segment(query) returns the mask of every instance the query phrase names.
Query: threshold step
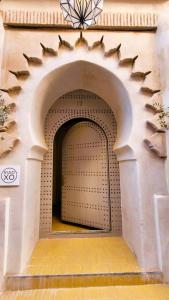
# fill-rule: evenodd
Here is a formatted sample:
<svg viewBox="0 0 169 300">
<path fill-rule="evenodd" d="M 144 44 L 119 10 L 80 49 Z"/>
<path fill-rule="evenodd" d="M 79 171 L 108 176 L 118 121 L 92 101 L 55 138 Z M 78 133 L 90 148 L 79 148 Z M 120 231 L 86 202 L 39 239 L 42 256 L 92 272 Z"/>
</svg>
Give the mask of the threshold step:
<svg viewBox="0 0 169 300">
<path fill-rule="evenodd" d="M 162 283 L 162 273 L 156 272 L 143 273 L 140 272 L 131 273 L 116 273 L 84 274 L 79 274 L 57 275 L 22 275 L 6 276 L 6 290 L 14 291 L 21 290 L 46 289 L 55 288 L 67 288 L 90 287 L 113 286 L 145 285 L 150 284 L 157 284 Z"/>
<path fill-rule="evenodd" d="M 169 299 L 169 285 L 142 285 L 138 286 L 118 286 L 114 287 L 82 288 L 60 289 L 48 289 L 23 291 L 11 292 L 5 292 L 0 296 L 0 300 L 29 300 L 27 299 L 35 300 L 33 299 L 40 300 L 44 299 L 53 300 L 86 300 L 105 300 L 109 299 L 116 300 L 137 300 L 135 299 L 144 300 L 165 300 Z"/>
</svg>

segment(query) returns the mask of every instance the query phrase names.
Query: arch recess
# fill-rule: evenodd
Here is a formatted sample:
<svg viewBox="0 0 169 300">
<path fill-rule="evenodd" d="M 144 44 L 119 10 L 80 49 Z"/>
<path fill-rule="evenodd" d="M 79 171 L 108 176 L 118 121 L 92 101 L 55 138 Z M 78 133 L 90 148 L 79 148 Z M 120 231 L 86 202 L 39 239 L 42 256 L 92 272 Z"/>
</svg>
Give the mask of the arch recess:
<svg viewBox="0 0 169 300">
<path fill-rule="evenodd" d="M 51 232 L 52 224 L 52 211 L 53 183 L 52 179 L 54 162 L 53 157 L 53 142 L 56 134 L 61 127 L 71 120 L 80 119 L 80 118 L 88 120 L 98 125 L 102 130 L 106 136 L 108 149 L 109 171 L 110 194 L 111 220 L 112 233 L 116 235 L 121 235 L 122 230 L 121 211 L 120 184 L 119 165 L 115 154 L 112 150 L 116 140 L 117 130 L 116 121 L 111 109 L 102 99 L 90 92 L 81 91 L 74 91 L 65 95 L 56 101 L 48 113 L 45 123 L 45 136 L 48 147 L 48 151 L 45 155 L 41 170 L 41 207 L 40 216 L 41 214 L 40 223 L 40 236 L 43 236 Z M 76 100 L 84 99 L 84 102 L 82 106 L 76 106 Z"/>
<path fill-rule="evenodd" d="M 118 126 L 118 134 L 115 148 L 120 148 L 128 143 L 132 128 L 132 109 L 128 94 L 122 83 L 114 74 L 98 65 L 84 61 L 76 61 L 60 67 L 52 71 L 44 77 L 37 88 L 35 98 L 38 99 L 33 102 L 31 117 L 32 130 L 33 138 L 40 144 L 41 140 L 45 146 L 43 130 L 43 126 L 46 115 L 49 109 L 58 98 L 67 93 L 77 89 L 82 89 L 89 90 L 105 100 L 111 108 L 115 115 Z M 35 101 L 38 101 L 38 111 L 34 105 Z"/>
</svg>

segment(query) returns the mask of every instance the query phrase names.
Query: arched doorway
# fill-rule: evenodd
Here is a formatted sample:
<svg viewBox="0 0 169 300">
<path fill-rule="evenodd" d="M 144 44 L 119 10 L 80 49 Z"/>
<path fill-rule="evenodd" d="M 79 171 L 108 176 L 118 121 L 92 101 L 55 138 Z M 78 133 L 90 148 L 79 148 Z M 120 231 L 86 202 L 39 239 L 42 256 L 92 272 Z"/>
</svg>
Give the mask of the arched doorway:
<svg viewBox="0 0 169 300">
<path fill-rule="evenodd" d="M 118 180 L 112 180 L 113 191 L 117 183 L 122 188 L 117 188 L 115 194 L 110 190 L 111 203 L 112 227 L 113 234 L 122 235 L 121 223 L 123 226 L 123 236 L 145 270 L 153 268 L 158 265 L 156 251 L 156 239 L 153 225 L 154 219 L 153 214 L 147 214 L 147 206 L 149 211 L 153 211 L 153 200 L 154 194 L 167 194 L 164 174 L 163 162 L 155 159 L 144 148 L 142 141 L 145 134 L 145 96 L 140 89 L 140 83 L 136 84 L 129 75 L 128 70 L 119 66 L 119 62 L 112 64 L 112 57 L 105 59 L 102 51 L 100 56 L 96 55 L 93 51 L 85 52 L 77 49 L 76 52 L 71 51 L 50 60 L 39 68 L 33 69 L 30 79 L 24 84 L 24 88 L 16 100 L 21 104 L 18 113 L 20 117 L 20 129 L 24 151 L 20 151 L 18 157 L 22 156 L 27 161 L 24 165 L 25 177 L 24 188 L 20 188 L 20 198 L 25 200 L 18 207 L 17 214 L 23 205 L 23 216 L 22 240 L 17 242 L 22 244 L 22 264 L 23 266 L 39 238 L 39 228 L 41 237 L 46 236 L 51 232 L 52 224 L 51 220 L 52 210 L 52 175 L 53 163 L 52 152 L 53 146 L 49 146 L 50 135 L 54 136 L 58 128 L 66 121 L 77 117 L 76 113 L 70 109 L 66 111 L 66 104 L 64 108 L 65 115 L 63 119 L 59 110 L 54 118 L 55 122 L 52 130 L 47 134 L 47 122 L 44 130 L 45 119 L 48 113 L 51 117 L 51 108 L 64 94 L 77 89 L 85 89 L 97 94 L 110 106 L 116 118 L 118 131 L 115 143 L 108 147 L 113 156 L 115 150 L 120 167 L 120 185 Z M 106 127 L 98 112 L 96 117 L 92 113 L 80 112 L 81 99 L 77 104 L 79 108 L 79 115 L 98 122 L 107 134 L 112 134 L 112 122 Z M 152 170 L 160 172 L 160 181 L 153 183 Z M 145 175 L 145 169 L 146 165 L 152 165 Z M 14 239 L 19 239 L 14 230 L 12 235 Z M 112 173 L 119 168 L 112 165 Z M 47 157 L 51 160 L 47 167 L 46 161 Z M 44 172 L 44 164 L 49 170 Z M 21 254 L 21 251 L 18 251 L 18 258 Z M 120 203 L 119 199 L 121 197 L 122 209 Z M 12 241 L 8 244 L 12 248 Z M 24 121 L 28 116 L 28 122 Z M 111 176 L 116 179 L 118 176 Z M 121 210 L 123 222 L 121 220 Z M 146 249 L 150 249 L 149 254 Z M 150 191 L 149 186 L 153 187 Z"/>
<path fill-rule="evenodd" d="M 106 136 L 103 130 L 95 122 L 82 118 L 80 119 L 73 119 L 64 124 L 57 132 L 54 139 L 53 174 L 53 208 L 52 212 L 53 218 L 53 224 L 52 229 L 55 231 L 63 231 L 71 229 L 78 230 L 96 229 L 110 231 L 111 227 L 110 217 L 111 211 L 109 189 L 109 169 L 108 148 L 108 144 Z M 71 227 L 67 224 L 78 224 L 78 226 Z M 79 226 L 81 225 L 86 227 Z"/>
<path fill-rule="evenodd" d="M 45 135 L 49 150 L 45 156 L 42 165 L 41 198 L 41 221 L 40 230 L 42 235 L 51 233 L 55 228 L 56 223 L 52 229 L 52 214 L 58 216 L 57 212 L 61 211 L 59 201 L 62 199 L 66 208 L 66 216 L 64 215 L 62 220 L 77 223 L 100 230 L 109 231 L 115 235 L 121 235 L 122 226 L 121 217 L 121 207 L 120 186 L 119 165 L 115 154 L 112 149 L 116 139 L 117 130 L 116 121 L 113 113 L 109 106 L 98 96 L 88 91 L 82 90 L 77 90 L 60 97 L 50 110 L 47 116 L 45 124 Z M 71 216 L 68 212 L 68 206 L 71 211 Z M 64 168 L 64 174 L 60 169 Z"/>
</svg>

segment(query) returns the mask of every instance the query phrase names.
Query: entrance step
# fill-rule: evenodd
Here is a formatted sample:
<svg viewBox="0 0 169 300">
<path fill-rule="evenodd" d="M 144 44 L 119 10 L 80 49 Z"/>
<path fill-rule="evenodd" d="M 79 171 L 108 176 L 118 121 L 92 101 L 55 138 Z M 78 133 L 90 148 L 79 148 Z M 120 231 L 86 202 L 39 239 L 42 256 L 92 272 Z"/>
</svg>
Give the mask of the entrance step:
<svg viewBox="0 0 169 300">
<path fill-rule="evenodd" d="M 57 299 L 58 300 L 106 300 L 110 299 L 115 300 L 138 300 L 136 299 L 145 300 L 165 300 L 169 299 L 169 286 L 165 285 L 142 285 L 140 286 L 118 286 L 114 287 L 84 288 L 59 289 L 51 289 L 31 290 L 27 291 L 7 292 L 3 293 L 0 297 L 0 300 L 21 300 L 19 299 L 25 300 L 29 299 L 34 300 L 34 299 L 39 300 L 44 299 L 53 300 Z"/>
<path fill-rule="evenodd" d="M 131 273 L 141 272 L 141 270 L 134 255 L 130 250 L 122 237 L 93 237 L 71 238 L 61 238 L 53 239 L 43 239 L 39 240 L 33 252 L 24 274 L 27 275 L 52 275 L 92 274 L 126 273 L 133 272 Z M 150 270 L 154 272 L 158 270 Z"/>
<path fill-rule="evenodd" d="M 88 274 L 51 275 L 24 275 L 8 276 L 6 279 L 6 290 L 14 291 L 21 290 L 46 289 L 57 288 L 69 288 L 90 287 L 113 286 L 123 286 L 138 285 L 157 284 L 162 283 L 162 273 L 149 272 L 151 273 L 124 273 Z"/>
<path fill-rule="evenodd" d="M 13 274 L 7 276 L 6 281 L 6 290 L 26 290 L 56 288 L 73 288 L 126 285 L 158 284 L 162 282 L 162 274 L 155 270 L 151 270 L 154 272 L 142 273 L 135 257 L 121 237 L 90 237 L 88 238 L 71 238 L 43 239 L 39 240 L 33 252 L 26 269 L 23 274 L 13 276 Z"/>
</svg>

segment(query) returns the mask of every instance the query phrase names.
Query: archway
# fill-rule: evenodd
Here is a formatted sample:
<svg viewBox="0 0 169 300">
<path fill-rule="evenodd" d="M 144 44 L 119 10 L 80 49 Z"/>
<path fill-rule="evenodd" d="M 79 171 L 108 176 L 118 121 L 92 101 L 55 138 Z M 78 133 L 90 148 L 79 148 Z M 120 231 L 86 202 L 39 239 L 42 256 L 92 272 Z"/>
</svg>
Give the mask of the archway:
<svg viewBox="0 0 169 300">
<path fill-rule="evenodd" d="M 92 92 L 104 99 L 111 108 L 115 115 L 117 122 L 117 136 L 115 148 L 120 149 L 128 144 L 132 130 L 133 123 L 132 108 L 127 89 L 123 85 L 121 81 L 115 75 L 105 68 L 91 62 L 80 60 L 81 61 L 71 62 L 63 65 L 47 74 L 39 83 L 35 93 L 33 102 L 36 101 L 36 107 L 32 106 L 31 121 L 32 130 L 31 131 L 33 143 L 39 145 L 45 152 L 46 146 L 44 136 L 44 127 L 43 127 L 46 115 L 51 106 L 55 103 L 56 99 L 58 99 L 63 95 L 77 89 L 84 89 Z M 57 85 L 58 89 L 56 89 L 56 81 Z M 97 83 L 101 81 L 101 85 Z M 38 98 L 38 101 L 34 100 Z"/>
<path fill-rule="evenodd" d="M 75 124 L 80 120 L 87 120 L 97 125 L 103 138 L 106 137 L 108 155 L 107 157 L 109 182 L 105 183 L 104 181 L 107 180 L 102 173 L 105 167 L 105 162 L 101 169 L 92 169 L 89 167 L 84 171 L 84 165 L 80 173 L 86 180 L 89 176 L 94 179 L 96 186 L 90 188 L 90 183 L 88 183 L 88 195 L 91 199 L 88 204 L 89 206 L 93 200 L 93 195 L 97 196 L 96 190 L 100 189 L 98 196 L 102 195 L 102 210 L 104 210 L 105 193 L 104 189 L 108 187 L 109 191 L 110 210 L 107 208 L 108 213 L 111 217 L 110 227 L 113 235 L 122 235 L 121 206 L 119 165 L 115 154 L 113 150 L 113 147 L 115 143 L 117 134 L 117 126 L 114 114 L 106 102 L 95 94 L 84 90 L 77 90 L 72 92 L 71 92 L 64 95 L 58 99 L 49 111 L 45 123 L 45 137 L 48 148 L 48 152 L 45 154 L 42 166 L 41 193 L 41 210 L 40 235 L 47 235 L 52 232 L 52 198 L 54 198 L 56 194 L 60 195 L 60 177 L 57 183 L 54 178 L 52 183 L 52 172 L 56 172 L 57 165 L 54 165 L 54 158 L 53 154 L 57 144 L 60 149 L 61 140 L 60 142 L 60 129 L 62 134 L 64 126 L 68 127 L 73 124 Z M 80 171 L 76 168 L 73 168 L 74 177 Z M 81 187 L 76 187 L 81 190 L 86 190 L 86 187 L 81 183 Z M 97 187 L 96 180 L 99 180 L 101 186 Z M 90 153 L 92 147 L 88 147 L 88 152 Z M 103 152 L 106 150 L 102 149 L 100 150 Z M 56 185 L 53 184 L 55 180 Z"/>
<path fill-rule="evenodd" d="M 102 60 L 99 66 L 97 57 L 91 53 L 86 53 L 84 61 L 84 53 L 80 51 L 77 55 L 68 56 L 63 60 L 64 54 L 55 64 L 50 63 L 45 66 L 44 73 L 36 71 L 32 77 L 37 80 L 31 82 L 36 84 L 33 89 L 27 81 L 24 89 L 30 102 L 29 109 L 31 108 L 29 118 L 29 140 L 31 143 L 27 145 L 29 151 L 27 169 L 28 174 L 32 167 L 33 161 L 36 161 L 36 171 L 39 178 L 39 183 L 38 187 L 40 187 L 40 177 L 41 163 L 43 156 L 47 149 L 44 136 L 44 126 L 46 114 L 58 98 L 67 93 L 73 90 L 80 89 L 88 90 L 96 94 L 105 100 L 114 113 L 117 121 L 117 136 L 115 145 L 110 148 L 114 150 L 120 163 L 120 178 L 122 190 L 121 198 L 122 202 L 122 210 L 123 228 L 123 235 L 129 245 L 137 255 L 140 260 L 143 253 L 141 232 L 139 224 L 140 216 L 140 197 L 137 165 L 133 149 L 133 143 L 134 127 L 137 121 L 132 112 L 135 99 L 132 95 L 138 94 L 136 89 L 132 89 L 134 85 L 128 78 L 123 79 L 123 70 L 119 70 L 118 65 L 116 65 L 116 76 L 113 71 L 114 67 Z M 31 195 L 31 191 L 29 191 L 29 197 L 26 201 L 28 204 L 31 197 L 36 205 L 40 200 L 40 193 Z M 131 203 L 133 196 L 137 210 L 137 219 L 133 212 L 133 208 Z M 133 169 L 131 176 L 126 180 L 126 173 L 128 167 Z M 31 179 L 29 175 L 25 184 L 29 186 Z M 31 236 L 30 247 L 35 246 Z M 136 238 L 137 240 L 140 235 L 139 243 L 135 243 Z M 36 227 L 37 233 L 37 237 L 39 230 L 39 226 Z M 48 212 L 51 220 L 51 209 Z M 24 225 L 30 222 L 25 220 Z M 131 187 L 135 181 L 134 189 Z M 33 188 L 35 183 L 31 182 Z M 37 189 L 37 185 L 32 190 Z M 120 225 L 117 221 L 116 226 Z M 128 96 L 131 92 L 131 97 Z"/>
<path fill-rule="evenodd" d="M 70 51 L 63 41 L 59 46 L 59 55 L 50 57 L 43 53 L 43 59 L 27 59 L 26 79 L 21 78 L 24 72 L 15 72 L 18 81 L 17 86 L 11 87 L 5 92 L 13 92 L 19 106 L 16 117 L 19 121 L 19 131 L 21 142 L 14 156 L 9 156 L 12 163 L 22 161 L 22 177 L 21 186 L 16 189 L 11 189 L 10 196 L 18 201 L 11 201 L 11 214 L 14 208 L 19 216 L 17 224 L 11 223 L 10 227 L 9 250 L 12 246 L 15 239 L 18 245 L 18 250 L 12 259 L 9 253 L 7 260 L 7 271 L 11 268 L 11 262 L 14 271 L 19 270 L 20 266 L 24 266 L 39 237 L 41 164 L 43 160 L 44 153 L 48 150 L 44 136 L 44 124 L 47 113 L 57 99 L 66 93 L 81 88 L 95 93 L 105 100 L 114 113 L 117 121 L 118 133 L 114 148 L 120 167 L 120 175 L 123 225 L 123 236 L 137 257 L 144 269 L 152 269 L 158 266 L 153 214 L 146 213 L 152 212 L 154 194 L 167 194 L 163 161 L 153 156 L 145 147 L 143 140 L 147 134 L 146 121 L 153 115 L 146 111 L 145 105 L 158 90 L 144 82 L 147 75 L 142 69 L 135 73 L 132 67 L 135 62 L 136 57 L 120 57 L 111 49 L 107 53 L 103 46 L 97 43 L 98 47 L 82 47 L 75 45 L 74 51 Z M 155 180 L 154 175 L 157 171 L 161 180 Z M 147 169 L 146 176 L 144 176 L 146 166 L 151 164 L 151 168 Z M 141 75 L 141 80 L 137 78 Z M 149 248 L 149 254 L 146 253 Z"/>
</svg>

